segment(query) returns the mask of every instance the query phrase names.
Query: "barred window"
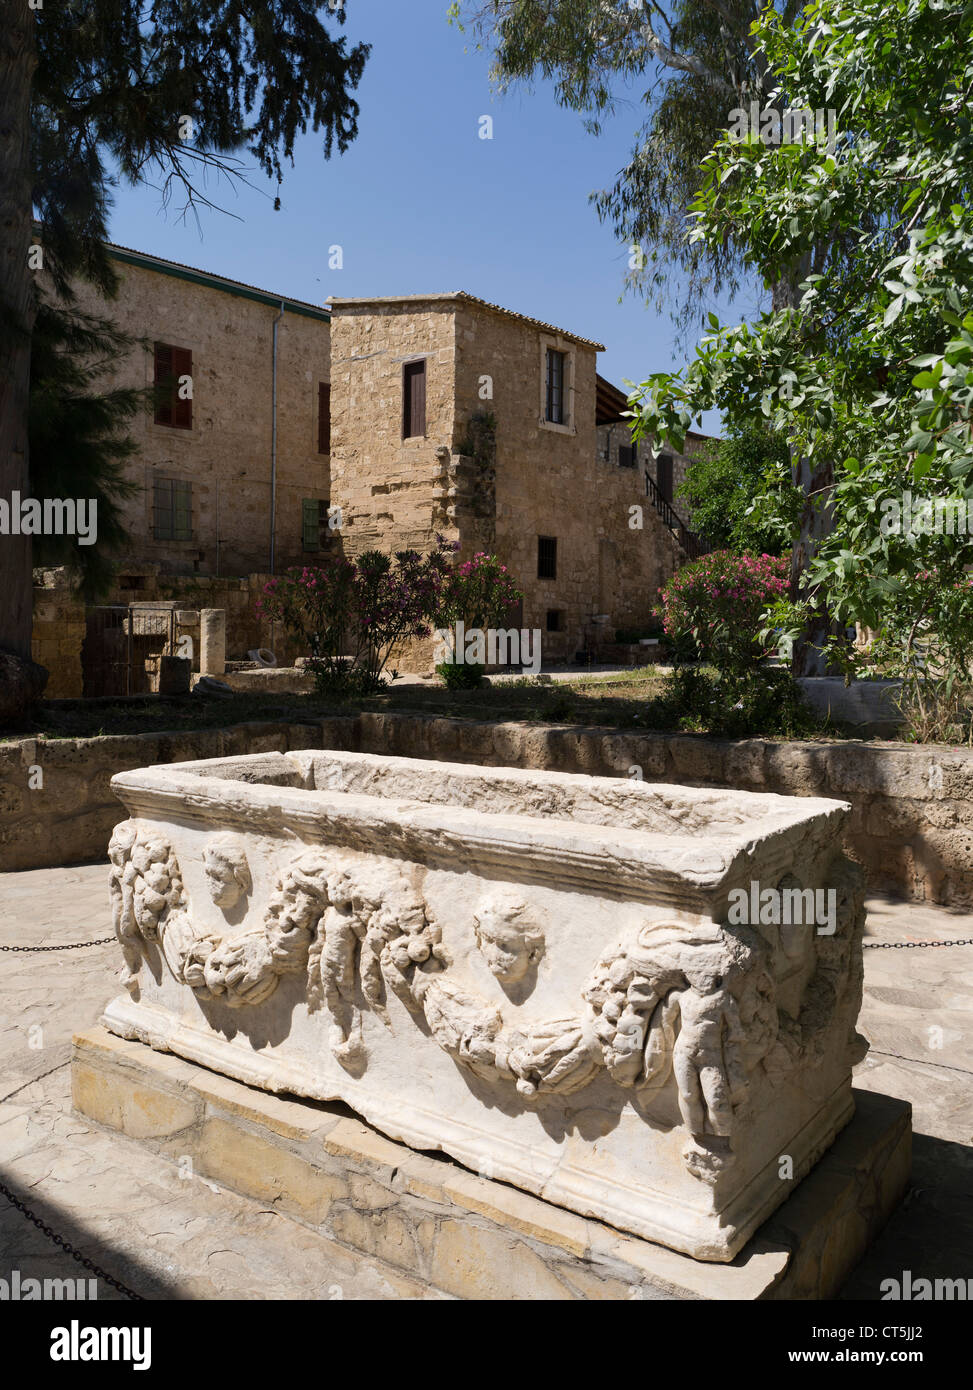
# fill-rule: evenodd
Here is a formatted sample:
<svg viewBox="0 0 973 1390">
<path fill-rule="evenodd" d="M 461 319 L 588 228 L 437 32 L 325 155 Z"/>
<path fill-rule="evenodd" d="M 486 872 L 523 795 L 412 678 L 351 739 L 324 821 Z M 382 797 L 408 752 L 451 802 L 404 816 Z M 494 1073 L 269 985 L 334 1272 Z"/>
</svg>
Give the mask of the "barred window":
<svg viewBox="0 0 973 1390">
<path fill-rule="evenodd" d="M 192 485 L 189 481 L 173 478 L 155 478 L 154 483 L 154 536 L 156 540 L 192 540 Z"/>
</svg>

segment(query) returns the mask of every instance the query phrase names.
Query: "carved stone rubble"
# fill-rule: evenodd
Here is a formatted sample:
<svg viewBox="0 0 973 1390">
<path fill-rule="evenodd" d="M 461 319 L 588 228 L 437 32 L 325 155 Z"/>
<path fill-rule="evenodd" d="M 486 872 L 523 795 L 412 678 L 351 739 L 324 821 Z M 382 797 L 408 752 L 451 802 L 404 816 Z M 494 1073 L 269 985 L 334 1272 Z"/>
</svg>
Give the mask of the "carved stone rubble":
<svg viewBox="0 0 973 1390">
<path fill-rule="evenodd" d="M 845 803 L 313 750 L 171 765 L 117 775 L 112 785 L 130 813 L 110 841 L 111 895 L 127 990 L 105 1012 L 107 1027 L 266 1089 L 346 1102 L 390 1136 L 423 1149 L 440 1148 L 474 1169 L 702 1259 L 729 1260 L 817 1160 L 852 1114 L 851 1069 L 865 1049 L 854 1028 L 861 1002 L 863 898 L 859 872 L 838 850 Z M 743 925 L 728 905 L 754 888 L 835 895 L 827 922 Z"/>
</svg>

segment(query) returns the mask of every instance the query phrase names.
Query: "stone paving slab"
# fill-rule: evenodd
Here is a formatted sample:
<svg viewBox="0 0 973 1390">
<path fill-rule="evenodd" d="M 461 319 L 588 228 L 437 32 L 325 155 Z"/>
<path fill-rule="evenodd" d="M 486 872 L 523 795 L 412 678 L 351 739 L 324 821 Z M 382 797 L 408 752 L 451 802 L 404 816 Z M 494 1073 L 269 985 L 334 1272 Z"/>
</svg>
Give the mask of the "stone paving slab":
<svg viewBox="0 0 973 1390">
<path fill-rule="evenodd" d="M 278 1214 L 269 1204 L 242 1197 L 197 1177 L 181 1178 L 177 1164 L 90 1126 L 71 1111 L 69 1064 L 72 1034 L 95 1024 L 114 989 L 117 948 L 113 945 L 38 954 L 0 953 L 0 1178 L 60 1234 L 123 1282 L 154 1298 L 428 1298 L 431 1292 L 380 1260 L 357 1255 Z M 941 949 L 866 950 L 866 1000 L 860 1024 L 873 1049 L 856 1073 L 856 1086 L 908 1100 L 914 1108 L 914 1188 L 842 1291 L 845 1298 L 878 1299 L 881 1281 L 910 1270 L 914 1278 L 973 1278 L 973 946 Z M 111 934 L 105 865 L 0 874 L 0 945 L 57 945 Z M 0 1278 L 19 1268 L 22 1277 L 83 1278 L 87 1274 L 0 1197 Z M 866 941 L 957 940 L 973 936 L 973 915 L 872 898 Z M 121 1297 L 102 1285 L 98 1297 Z"/>
</svg>

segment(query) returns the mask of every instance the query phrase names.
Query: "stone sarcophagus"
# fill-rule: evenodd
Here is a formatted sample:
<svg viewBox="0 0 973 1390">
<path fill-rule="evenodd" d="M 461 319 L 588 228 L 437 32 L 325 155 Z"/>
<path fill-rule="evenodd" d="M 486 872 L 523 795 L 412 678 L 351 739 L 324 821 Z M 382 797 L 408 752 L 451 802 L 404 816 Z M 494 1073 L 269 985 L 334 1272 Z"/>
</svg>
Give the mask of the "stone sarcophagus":
<svg viewBox="0 0 973 1390">
<path fill-rule="evenodd" d="M 104 1014 L 108 1028 L 263 1089 L 346 1103 L 386 1134 L 416 1148 L 441 1150 L 475 1171 L 704 1260 L 729 1261 L 823 1153 L 852 1114 L 851 1070 L 865 1049 L 854 1029 L 861 1001 L 863 897 L 859 872 L 838 848 L 845 803 L 346 753 L 310 751 L 161 766 L 118 774 L 111 783 L 132 817 L 117 826 L 110 845 L 112 903 L 126 990 Z"/>
</svg>

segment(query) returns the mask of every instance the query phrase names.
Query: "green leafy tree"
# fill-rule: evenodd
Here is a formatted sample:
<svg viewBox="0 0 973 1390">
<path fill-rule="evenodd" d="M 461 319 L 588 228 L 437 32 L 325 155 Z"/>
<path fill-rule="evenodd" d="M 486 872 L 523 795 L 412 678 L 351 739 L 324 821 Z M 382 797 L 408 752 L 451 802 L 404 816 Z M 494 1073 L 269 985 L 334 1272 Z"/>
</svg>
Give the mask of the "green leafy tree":
<svg viewBox="0 0 973 1390">
<path fill-rule="evenodd" d="M 71 278 L 83 275 L 111 294 L 115 279 L 103 246 L 112 180 L 159 184 L 164 202 L 183 196 L 185 212 L 211 203 L 210 192 L 218 179 L 244 177 L 246 155 L 268 176 L 281 180 L 283 161 L 293 158 L 294 141 L 309 128 L 322 132 L 325 157 L 346 149 L 357 133 L 358 105 L 351 94 L 360 80 L 369 48 L 332 36 L 327 26 L 344 20 L 344 7 L 322 11 L 317 0 L 266 0 L 255 6 L 236 0 L 75 0 L 34 10 L 23 0 L 0 0 L 0 392 L 0 497 L 30 490 L 28 432 L 31 338 L 37 313 L 38 249 L 60 295 L 69 296 Z M 5 599 L 0 615 L 0 648 L 21 657 L 29 656 L 31 623 L 31 545 L 29 537 L 5 537 L 0 545 L 0 583 Z"/>
<path fill-rule="evenodd" d="M 968 531 L 890 525 L 907 492 L 956 508 L 973 498 L 970 410 L 973 405 L 973 227 L 970 111 L 973 104 L 973 11 L 961 0 L 817 0 L 796 29 L 769 13 L 756 24 L 754 33 L 795 106 L 833 105 L 839 113 L 839 138 L 833 154 L 797 142 L 771 150 L 755 142 L 723 141 L 706 161 L 706 179 L 695 204 L 694 237 L 710 244 L 739 238 L 755 271 L 773 284 L 803 265 L 808 244 L 828 247 L 823 264 L 800 280 L 794 302 L 771 309 L 750 322 L 724 326 L 715 318 L 686 371 L 654 376 L 641 387 L 639 430 L 679 443 L 700 410 L 719 406 L 732 424 L 760 420 L 788 434 L 798 466 L 793 480 L 806 496 L 791 574 L 794 631 L 802 621 L 807 650 L 835 650 L 834 632 L 856 622 L 879 629 L 893 608 L 902 632 L 923 632 L 928 642 L 924 662 L 960 680 L 966 651 L 947 636 L 973 621 L 970 586 L 962 582 L 973 555 Z M 861 208 L 870 208 L 878 230 L 862 225 Z M 919 574 L 936 574 L 936 584 L 916 583 Z"/>
<path fill-rule="evenodd" d="M 691 509 L 693 529 L 703 534 L 714 549 L 729 549 L 737 554 L 777 554 L 790 549 L 795 519 L 799 516 L 800 496 L 790 484 L 790 455 L 785 437 L 756 425 L 735 425 L 723 439 L 707 441 L 691 458 L 684 479 L 677 491 Z"/>
</svg>

